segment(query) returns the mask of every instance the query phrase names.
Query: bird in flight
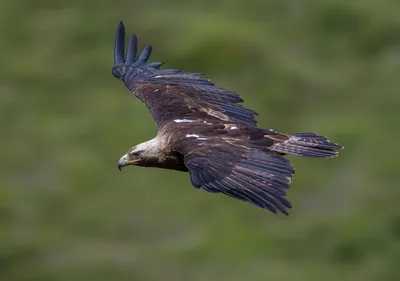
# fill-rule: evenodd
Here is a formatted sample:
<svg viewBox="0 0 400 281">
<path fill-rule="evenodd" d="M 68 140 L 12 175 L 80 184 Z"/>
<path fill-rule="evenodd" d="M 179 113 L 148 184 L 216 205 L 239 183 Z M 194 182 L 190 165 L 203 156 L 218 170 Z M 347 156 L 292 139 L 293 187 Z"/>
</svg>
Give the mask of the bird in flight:
<svg viewBox="0 0 400 281">
<path fill-rule="evenodd" d="M 113 75 L 122 81 L 125 85 L 139 100 L 143 102 L 151 113 L 156 123 L 158 131 L 156 137 L 131 148 L 119 159 L 118 168 L 130 165 L 161 168 L 188 172 L 193 186 L 214 193 L 222 193 L 237 199 L 251 203 L 274 213 L 281 212 L 287 215 L 291 204 L 285 197 L 295 171 L 289 160 L 283 156 L 287 154 L 308 157 L 325 158 L 335 157 L 342 147 L 315 133 L 305 133 L 287 134 L 257 127 L 256 112 L 241 105 L 243 101 L 239 95 L 229 90 L 217 87 L 212 82 L 201 78 L 202 73 L 183 72 L 175 69 L 160 69 L 162 62 L 147 63 L 153 47 L 146 45 L 137 57 L 137 38 L 134 33 L 130 36 L 125 57 L 125 25 L 120 21 L 115 39 Z"/>
</svg>

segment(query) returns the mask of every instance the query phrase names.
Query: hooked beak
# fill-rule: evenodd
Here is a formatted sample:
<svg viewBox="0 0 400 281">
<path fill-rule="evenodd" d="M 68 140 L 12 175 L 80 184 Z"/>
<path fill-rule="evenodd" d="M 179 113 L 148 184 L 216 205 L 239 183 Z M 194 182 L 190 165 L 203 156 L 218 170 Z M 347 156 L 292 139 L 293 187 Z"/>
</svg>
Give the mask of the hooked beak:
<svg viewBox="0 0 400 281">
<path fill-rule="evenodd" d="M 122 170 L 121 168 L 125 166 L 129 165 L 127 161 L 127 157 L 126 154 L 120 158 L 118 162 L 118 168 L 121 172 Z"/>
<path fill-rule="evenodd" d="M 129 161 L 127 160 L 127 156 L 126 154 L 120 158 L 118 162 L 118 168 L 121 172 L 122 170 L 121 168 L 126 166 L 131 165 L 139 161 L 140 160 L 136 159 Z"/>
<path fill-rule="evenodd" d="M 125 164 L 126 166 L 125 161 L 123 161 L 122 157 L 118 162 L 118 168 L 121 172 L 123 170 L 121 168 L 125 166 Z"/>
</svg>

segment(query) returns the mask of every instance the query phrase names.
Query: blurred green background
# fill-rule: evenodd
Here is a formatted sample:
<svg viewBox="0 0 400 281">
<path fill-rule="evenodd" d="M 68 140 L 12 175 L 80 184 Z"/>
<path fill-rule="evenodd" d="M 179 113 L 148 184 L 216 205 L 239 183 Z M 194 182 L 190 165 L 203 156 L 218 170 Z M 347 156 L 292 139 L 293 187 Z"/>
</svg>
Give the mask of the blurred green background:
<svg viewBox="0 0 400 281">
<path fill-rule="evenodd" d="M 400 280 L 400 160 L 400 30 L 400 1 L 347 0 L 191 1 L 151 0 L 147 1 L 41 0 L 33 1 L 1 0 L 0 5 L 0 141 L 0 280 L 105 280 L 222 280 L 320 280 L 363 281 Z M 337 159 L 323 160 L 291 157 L 297 170 L 289 195 L 294 208 L 289 217 L 279 216 L 222 195 L 210 194 L 192 187 L 187 174 L 157 169 L 129 167 L 122 173 L 117 170 L 117 160 L 133 145 L 153 137 L 156 132 L 155 124 L 146 108 L 130 94 L 123 84 L 111 75 L 113 44 L 116 28 L 120 20 L 124 20 L 128 32 L 137 32 L 141 46 L 148 43 L 154 46 L 152 61 L 167 61 L 167 67 L 206 73 L 218 86 L 234 90 L 243 96 L 246 106 L 259 112 L 259 126 L 286 132 L 315 131 L 346 147 Z"/>
</svg>

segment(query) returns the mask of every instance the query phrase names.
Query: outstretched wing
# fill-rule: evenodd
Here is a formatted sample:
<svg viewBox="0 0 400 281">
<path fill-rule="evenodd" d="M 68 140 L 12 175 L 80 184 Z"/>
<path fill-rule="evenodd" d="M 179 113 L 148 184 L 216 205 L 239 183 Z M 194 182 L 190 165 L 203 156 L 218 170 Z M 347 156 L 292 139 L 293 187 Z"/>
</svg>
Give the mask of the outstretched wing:
<svg viewBox="0 0 400 281">
<path fill-rule="evenodd" d="M 285 197 L 286 191 L 289 187 L 294 170 L 289 160 L 267 149 L 263 150 L 251 148 L 221 142 L 210 146 L 199 146 L 186 154 L 184 160 L 189 171 L 192 185 L 210 192 L 217 192 L 222 193 L 240 200 L 246 201 L 275 213 L 279 211 L 285 214 L 288 214 L 287 208 L 291 208 L 291 204 Z"/>
<path fill-rule="evenodd" d="M 174 120 L 181 119 L 189 119 L 216 120 L 225 122 L 241 124 L 249 126 L 256 126 L 257 121 L 253 118 L 257 113 L 238 104 L 243 102 L 239 95 L 231 91 L 224 89 L 215 87 L 213 83 L 207 80 L 201 79 L 201 73 L 193 73 L 183 72 L 173 69 L 168 69 L 160 70 L 159 67 L 164 63 L 156 62 L 146 64 L 150 56 L 152 50 L 152 46 L 145 46 L 140 55 L 136 57 L 137 45 L 137 39 L 134 33 L 130 38 L 126 58 L 124 56 L 125 29 L 122 21 L 118 28 L 115 44 L 114 55 L 114 66 L 112 70 L 113 75 L 122 80 L 129 90 L 133 91 L 136 96 L 147 106 L 154 118 L 159 128 Z"/>
</svg>

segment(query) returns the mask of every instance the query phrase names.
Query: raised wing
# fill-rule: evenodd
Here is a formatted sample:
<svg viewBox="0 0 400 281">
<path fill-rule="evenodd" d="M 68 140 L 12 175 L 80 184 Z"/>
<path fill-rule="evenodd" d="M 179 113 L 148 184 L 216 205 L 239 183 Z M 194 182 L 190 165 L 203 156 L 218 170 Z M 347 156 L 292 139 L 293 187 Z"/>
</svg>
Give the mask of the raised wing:
<svg viewBox="0 0 400 281">
<path fill-rule="evenodd" d="M 187 153 L 184 160 L 189 171 L 192 185 L 210 192 L 217 192 L 222 193 L 240 200 L 246 201 L 275 213 L 279 211 L 285 214 L 288 214 L 287 208 L 291 208 L 291 204 L 285 197 L 286 191 L 289 187 L 294 170 L 289 160 L 288 160 L 272 151 L 255 149 L 237 145 L 224 143 L 207 146 L 200 146 Z"/>
<path fill-rule="evenodd" d="M 115 44 L 114 55 L 114 66 L 112 70 L 113 75 L 123 81 L 129 90 L 133 91 L 136 96 L 146 105 L 152 114 L 159 128 L 172 121 L 178 119 L 189 119 L 191 118 L 209 120 L 213 119 L 229 123 L 236 123 L 255 127 L 257 123 L 254 117 L 257 113 L 238 104 L 243 102 L 239 95 L 231 91 L 224 89 L 215 87 L 213 83 L 207 80 L 201 79 L 201 73 L 189 73 L 174 69 L 166 69 L 160 70 L 159 67 L 164 63 L 156 62 L 146 64 L 152 50 L 151 46 L 145 46 L 140 55 L 136 57 L 137 45 L 137 39 L 134 33 L 130 38 L 126 58 L 124 55 L 125 28 L 122 21 L 118 28 Z"/>
</svg>

